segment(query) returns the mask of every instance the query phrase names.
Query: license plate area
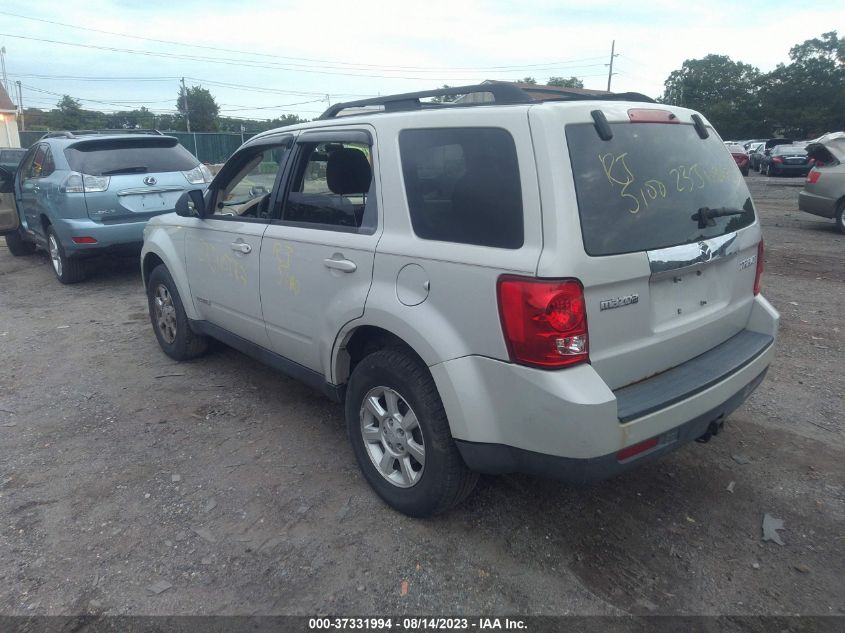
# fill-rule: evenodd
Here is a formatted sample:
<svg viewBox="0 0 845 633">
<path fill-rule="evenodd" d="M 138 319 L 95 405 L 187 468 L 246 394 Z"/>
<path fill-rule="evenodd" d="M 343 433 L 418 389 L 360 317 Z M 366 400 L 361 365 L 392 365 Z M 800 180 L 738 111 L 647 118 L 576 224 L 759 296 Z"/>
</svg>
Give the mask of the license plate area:
<svg viewBox="0 0 845 633">
<path fill-rule="evenodd" d="M 671 327 L 685 321 L 695 319 L 723 308 L 728 304 L 732 293 L 733 279 L 728 268 L 728 261 L 720 260 L 682 270 L 668 271 L 652 277 L 649 283 L 651 303 L 652 323 L 655 330 Z"/>
<path fill-rule="evenodd" d="M 120 201 L 124 209 L 130 212 L 137 213 L 146 213 L 173 209 L 181 192 L 154 192 L 151 193 L 128 195 L 121 196 Z"/>
</svg>

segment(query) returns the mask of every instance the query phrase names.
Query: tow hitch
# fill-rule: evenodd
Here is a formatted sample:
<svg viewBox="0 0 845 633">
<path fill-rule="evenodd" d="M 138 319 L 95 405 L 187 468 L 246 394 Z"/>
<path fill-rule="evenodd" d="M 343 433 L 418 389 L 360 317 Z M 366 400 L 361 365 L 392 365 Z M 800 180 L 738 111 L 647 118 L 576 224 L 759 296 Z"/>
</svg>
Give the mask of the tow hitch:
<svg viewBox="0 0 845 633">
<path fill-rule="evenodd" d="M 725 421 L 723 416 L 721 416 L 710 423 L 707 429 L 696 441 L 700 443 L 705 443 L 709 442 L 711 438 L 719 434 L 719 433 L 723 428 Z"/>
</svg>

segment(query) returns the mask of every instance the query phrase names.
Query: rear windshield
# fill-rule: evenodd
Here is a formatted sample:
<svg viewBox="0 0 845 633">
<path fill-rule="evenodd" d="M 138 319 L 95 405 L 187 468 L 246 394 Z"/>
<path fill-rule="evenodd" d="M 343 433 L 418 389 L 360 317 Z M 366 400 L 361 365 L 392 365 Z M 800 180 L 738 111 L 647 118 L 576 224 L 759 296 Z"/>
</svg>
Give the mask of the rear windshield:
<svg viewBox="0 0 845 633">
<path fill-rule="evenodd" d="M 172 138 L 160 138 L 126 139 L 109 139 L 85 141 L 66 148 L 64 152 L 71 169 L 80 173 L 97 176 L 139 173 L 159 173 L 191 170 L 198 165 L 198 160 L 189 152 Z"/>
<path fill-rule="evenodd" d="M 779 145 L 772 149 L 772 155 L 784 155 L 803 156 L 807 153 L 805 148 L 803 147 L 791 145 Z"/>
<path fill-rule="evenodd" d="M 600 256 L 650 250 L 694 242 L 727 234 L 753 224 L 755 217 L 750 195 L 741 173 L 723 143 L 712 132 L 706 140 L 700 138 L 691 124 L 611 123 L 613 138 L 602 142 L 593 124 L 567 124 L 566 135 L 574 178 L 585 250 L 589 255 Z M 705 228 L 700 230 L 698 219 L 691 218 L 702 208 L 737 210 L 739 214 L 709 219 Z"/>
</svg>

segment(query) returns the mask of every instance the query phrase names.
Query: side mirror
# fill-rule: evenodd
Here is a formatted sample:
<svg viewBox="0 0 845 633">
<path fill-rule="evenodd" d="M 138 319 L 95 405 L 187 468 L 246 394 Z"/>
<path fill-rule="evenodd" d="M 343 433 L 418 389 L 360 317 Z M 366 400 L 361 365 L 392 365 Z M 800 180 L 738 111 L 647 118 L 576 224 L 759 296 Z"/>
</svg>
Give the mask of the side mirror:
<svg viewBox="0 0 845 633">
<path fill-rule="evenodd" d="M 184 217 L 205 217 L 206 212 L 205 208 L 204 191 L 196 189 L 184 192 L 179 198 L 175 205 L 175 211 L 177 215 Z"/>
<path fill-rule="evenodd" d="M 764 153 L 766 156 L 770 156 L 772 152 L 772 150 L 770 149 L 766 149 L 764 152 Z"/>
</svg>

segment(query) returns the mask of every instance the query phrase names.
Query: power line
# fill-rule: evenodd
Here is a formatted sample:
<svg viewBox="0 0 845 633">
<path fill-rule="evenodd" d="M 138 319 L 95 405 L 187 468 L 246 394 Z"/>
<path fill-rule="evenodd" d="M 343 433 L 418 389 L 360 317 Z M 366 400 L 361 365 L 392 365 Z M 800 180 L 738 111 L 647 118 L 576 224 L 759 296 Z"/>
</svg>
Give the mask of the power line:
<svg viewBox="0 0 845 633">
<path fill-rule="evenodd" d="M 28 20 L 70 28 L 120 37 L 191 48 L 253 56 L 289 60 L 288 65 L 309 66 L 316 64 L 323 64 L 325 68 L 349 67 L 349 69 L 366 70 L 387 70 L 396 69 L 400 72 L 407 70 L 419 72 L 437 72 L 447 70 L 460 71 L 514 72 L 521 70 L 544 67 L 553 68 L 572 64 L 576 62 L 603 59 L 603 56 L 598 56 L 569 60 L 562 60 L 534 64 L 467 67 L 414 66 L 371 64 L 289 56 L 253 51 L 247 51 L 154 38 L 81 26 L 4 11 L 0 11 L 1 14 Z M 308 64 L 296 64 L 292 62 L 311 62 Z"/>
<path fill-rule="evenodd" d="M 188 55 L 173 53 L 162 53 L 138 49 L 131 49 L 63 41 L 51 39 L 0 33 L 4 37 L 83 48 L 169 59 L 177 59 L 185 61 L 193 61 L 244 67 L 328 75 L 368 78 L 389 79 L 418 80 L 433 81 L 438 80 L 453 81 L 458 80 L 477 81 L 479 76 L 471 77 L 438 76 L 428 77 L 391 75 L 382 75 L 342 72 L 291 67 L 291 64 L 284 65 L 265 62 L 261 63 L 250 60 L 224 60 L 194 55 Z M 586 65 L 579 67 L 603 66 L 599 63 Z M 560 70 L 559 66 L 547 67 L 547 70 Z M 484 72 L 500 72 L 498 71 L 480 71 Z"/>
</svg>

